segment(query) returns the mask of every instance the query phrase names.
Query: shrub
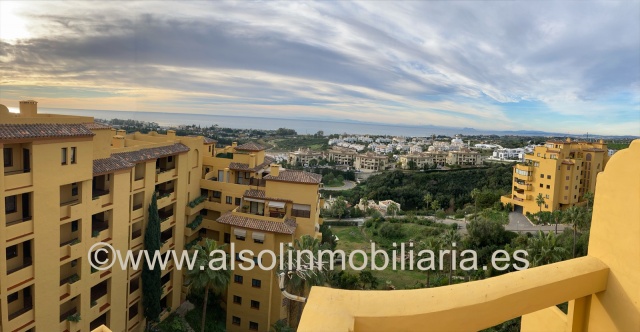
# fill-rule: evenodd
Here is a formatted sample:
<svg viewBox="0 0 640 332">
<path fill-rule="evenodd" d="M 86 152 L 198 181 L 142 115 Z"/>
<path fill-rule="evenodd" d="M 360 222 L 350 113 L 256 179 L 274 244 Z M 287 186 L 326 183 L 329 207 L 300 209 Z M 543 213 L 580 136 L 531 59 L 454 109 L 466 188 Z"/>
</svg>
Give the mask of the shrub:
<svg viewBox="0 0 640 332">
<path fill-rule="evenodd" d="M 79 322 L 81 319 L 81 317 L 79 313 L 75 313 L 66 317 L 66 320 L 70 322 Z"/>
<path fill-rule="evenodd" d="M 401 225 L 399 224 L 383 223 L 380 228 L 379 232 L 381 236 L 385 238 L 392 239 L 400 238 L 404 236 L 404 232 Z"/>
</svg>

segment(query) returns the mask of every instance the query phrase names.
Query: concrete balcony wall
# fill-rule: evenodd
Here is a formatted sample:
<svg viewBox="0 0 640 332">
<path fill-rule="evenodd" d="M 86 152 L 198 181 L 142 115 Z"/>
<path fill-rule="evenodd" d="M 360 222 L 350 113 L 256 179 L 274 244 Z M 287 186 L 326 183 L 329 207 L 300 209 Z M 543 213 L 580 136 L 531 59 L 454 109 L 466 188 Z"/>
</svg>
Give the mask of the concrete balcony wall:
<svg viewBox="0 0 640 332">
<path fill-rule="evenodd" d="M 26 173 L 23 173 L 7 175 L 4 175 L 4 190 L 7 191 L 19 188 L 27 187 L 33 185 L 33 180 L 31 171 Z"/>
<path fill-rule="evenodd" d="M 171 170 L 156 174 L 155 178 L 155 182 L 158 183 L 163 183 L 173 179 L 177 176 L 177 171 L 175 168 Z"/>
<path fill-rule="evenodd" d="M 6 331 L 23 331 L 24 329 L 28 329 L 31 325 L 30 323 L 35 321 L 35 311 L 32 309 L 25 312 L 9 321 L 6 327 Z"/>
<path fill-rule="evenodd" d="M 34 266 L 33 264 L 22 268 L 6 276 L 6 284 L 9 290 L 16 286 L 26 281 L 34 278 Z"/>
<path fill-rule="evenodd" d="M 24 221 L 12 224 L 6 227 L 6 234 L 5 236 L 8 241 L 30 234 L 34 232 L 34 224 L 33 219 Z"/>
<path fill-rule="evenodd" d="M 137 180 L 132 181 L 131 188 L 132 191 L 135 191 L 144 188 L 145 182 L 144 177 L 143 179 Z"/>
<path fill-rule="evenodd" d="M 96 304 L 89 309 L 89 313 L 88 317 L 91 321 L 97 318 L 109 309 L 109 304 L 108 297 L 109 299 L 109 295 L 108 293 L 96 300 Z"/>
</svg>

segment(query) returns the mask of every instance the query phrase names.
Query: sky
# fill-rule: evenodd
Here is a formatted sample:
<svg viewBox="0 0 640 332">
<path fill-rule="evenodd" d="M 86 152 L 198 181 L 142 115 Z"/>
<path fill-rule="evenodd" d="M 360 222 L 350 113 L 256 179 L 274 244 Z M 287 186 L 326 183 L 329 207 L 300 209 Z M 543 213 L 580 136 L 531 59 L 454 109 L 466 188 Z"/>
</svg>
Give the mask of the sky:
<svg viewBox="0 0 640 332">
<path fill-rule="evenodd" d="M 34 1 L 13 2 L 0 0 L 0 104 L 16 109 L 20 100 L 35 99 L 42 108 L 117 110 L 337 120 L 345 119 L 387 124 L 432 125 L 497 130 L 537 130 L 575 134 L 640 135 L 640 1 L 527 1 L 392 1 L 351 2 L 343 1 L 303 2 L 286 1 L 192 2 L 114 1 L 110 2 Z"/>
</svg>

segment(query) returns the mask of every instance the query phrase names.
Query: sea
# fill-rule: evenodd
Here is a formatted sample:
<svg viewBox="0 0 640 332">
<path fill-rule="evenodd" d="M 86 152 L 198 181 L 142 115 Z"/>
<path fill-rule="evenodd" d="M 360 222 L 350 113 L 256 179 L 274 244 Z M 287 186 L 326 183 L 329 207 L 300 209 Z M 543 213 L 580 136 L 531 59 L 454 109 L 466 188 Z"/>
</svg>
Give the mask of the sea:
<svg viewBox="0 0 640 332">
<path fill-rule="evenodd" d="M 416 137 L 427 137 L 433 135 L 440 135 L 453 136 L 457 134 L 466 135 L 495 134 L 500 135 L 500 132 L 495 132 L 476 130 L 472 128 L 460 128 L 433 126 L 390 125 L 386 124 L 346 121 L 342 122 L 310 119 L 296 119 L 238 116 L 207 114 L 195 114 L 131 111 L 88 110 L 53 108 L 40 108 L 39 113 L 89 116 L 100 119 L 127 119 L 157 123 L 161 126 L 195 125 L 206 126 L 218 125 L 220 127 L 243 129 L 275 130 L 279 128 L 295 129 L 298 134 L 314 134 L 319 131 L 323 131 L 325 135 L 332 134 L 359 134 L 405 136 Z"/>
</svg>

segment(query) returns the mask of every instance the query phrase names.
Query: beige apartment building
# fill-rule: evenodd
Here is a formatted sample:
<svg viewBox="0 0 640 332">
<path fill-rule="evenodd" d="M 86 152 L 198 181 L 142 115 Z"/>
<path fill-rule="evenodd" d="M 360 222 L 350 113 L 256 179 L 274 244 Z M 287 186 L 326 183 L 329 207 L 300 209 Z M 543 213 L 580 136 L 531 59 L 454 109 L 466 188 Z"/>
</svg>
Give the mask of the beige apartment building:
<svg viewBox="0 0 640 332">
<path fill-rule="evenodd" d="M 326 152 L 327 159 L 336 163 L 336 165 L 344 165 L 353 166 L 355 158 L 358 153 L 354 150 L 342 148 L 338 148 L 334 147 Z"/>
<path fill-rule="evenodd" d="M 94 122 L 91 117 L 38 114 L 36 101 L 20 102 L 20 114 L 9 113 L 6 107 L 0 105 L 0 143 L 3 151 L 0 181 L 1 226 L 0 241 L 5 247 L 0 253 L 0 331 L 90 331 L 104 325 L 114 331 L 143 331 L 141 270 L 121 269 L 118 264 L 104 271 L 94 270 L 89 263 L 87 254 L 94 243 L 106 242 L 122 252 L 142 250 L 150 200 L 156 192 L 161 225 L 162 255 L 171 249 L 179 251 L 190 247 L 206 236 L 223 243 L 234 243 L 239 248 L 277 248 L 279 243 L 306 234 L 319 237 L 320 175 L 281 170 L 263 155 L 265 150 L 253 143 L 216 150 L 215 141 L 201 137 L 179 137 L 170 129 L 166 135 L 156 134 L 125 133 Z M 267 330 L 275 320 L 286 317 L 286 310 L 273 273 L 254 269 L 234 278 L 227 294 L 228 330 Z M 179 306 L 189 292 L 182 273 L 170 265 L 161 274 L 163 319 Z M 244 298 L 242 304 L 233 303 L 236 295 Z"/>
<path fill-rule="evenodd" d="M 377 155 L 373 153 L 369 152 L 368 153 L 356 155 L 354 163 L 354 168 L 361 171 L 368 172 L 373 172 L 380 171 L 384 170 L 388 163 L 388 157 L 385 155 Z"/>
<path fill-rule="evenodd" d="M 312 159 L 317 161 L 324 157 L 322 152 L 314 151 L 308 148 L 300 148 L 294 152 L 290 152 L 288 158 L 288 163 L 291 165 L 296 165 L 299 163 L 303 166 L 308 166 Z"/>
<path fill-rule="evenodd" d="M 472 151 L 468 149 L 462 149 L 457 151 L 449 151 L 446 159 L 446 163 L 450 165 L 480 165 L 484 162 L 481 156 L 477 151 Z"/>
<path fill-rule="evenodd" d="M 501 198 L 501 203 L 511 203 L 515 211 L 526 213 L 535 213 L 541 211 L 553 211 L 584 203 L 584 194 L 588 192 L 595 192 L 597 174 L 603 171 L 609 159 L 607 145 L 601 140 L 596 143 L 579 142 L 568 139 L 564 141 L 548 141 L 542 146 L 536 147 L 532 154 L 525 155 L 525 162 L 514 166 L 512 193 Z M 538 206 L 536 199 L 540 193 L 544 200 L 543 206 Z"/>
<path fill-rule="evenodd" d="M 416 169 L 423 169 L 425 166 L 430 167 L 434 165 L 444 166 L 447 161 L 447 152 L 436 152 L 427 152 L 402 155 L 398 158 L 401 164 L 403 169 L 410 169 L 410 162 L 413 161 Z"/>
</svg>

